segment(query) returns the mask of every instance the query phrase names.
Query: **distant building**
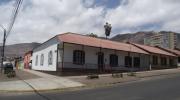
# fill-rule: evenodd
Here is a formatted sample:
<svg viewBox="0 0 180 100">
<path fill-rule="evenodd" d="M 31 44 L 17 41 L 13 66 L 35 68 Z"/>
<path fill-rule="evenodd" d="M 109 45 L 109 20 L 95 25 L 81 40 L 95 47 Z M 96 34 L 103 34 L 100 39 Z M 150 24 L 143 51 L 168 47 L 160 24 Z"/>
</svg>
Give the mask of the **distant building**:
<svg viewBox="0 0 180 100">
<path fill-rule="evenodd" d="M 154 33 L 153 35 L 144 39 L 144 43 L 145 45 L 156 46 L 164 48 L 173 49 L 176 47 L 177 39 L 177 37 L 175 33 L 171 32 L 162 31 L 160 32 Z"/>
<path fill-rule="evenodd" d="M 31 69 L 32 59 L 31 60 L 32 55 L 32 51 L 28 51 L 30 52 L 25 53 L 24 58 L 24 68 L 27 69 Z"/>
</svg>

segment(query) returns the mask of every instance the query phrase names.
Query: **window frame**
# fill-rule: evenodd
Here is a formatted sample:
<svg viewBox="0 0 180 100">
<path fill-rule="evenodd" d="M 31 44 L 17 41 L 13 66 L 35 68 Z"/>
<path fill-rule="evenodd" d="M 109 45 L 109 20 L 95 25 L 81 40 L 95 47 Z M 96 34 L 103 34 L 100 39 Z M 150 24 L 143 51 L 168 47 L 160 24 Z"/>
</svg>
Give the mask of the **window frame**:
<svg viewBox="0 0 180 100">
<path fill-rule="evenodd" d="M 39 63 L 38 59 L 38 55 L 36 55 L 35 67 L 36 66 L 38 66 L 38 61 Z"/>
<path fill-rule="evenodd" d="M 110 54 L 109 57 L 109 65 L 112 67 L 118 67 L 118 55 L 116 54 Z"/>
<path fill-rule="evenodd" d="M 53 54 L 52 50 L 48 52 L 48 65 L 53 65 Z"/>
<path fill-rule="evenodd" d="M 44 54 L 41 54 L 40 63 L 41 66 L 45 65 L 44 64 Z"/>
<path fill-rule="evenodd" d="M 73 64 L 82 65 L 86 64 L 85 63 L 85 51 L 81 50 L 73 50 Z"/>
</svg>

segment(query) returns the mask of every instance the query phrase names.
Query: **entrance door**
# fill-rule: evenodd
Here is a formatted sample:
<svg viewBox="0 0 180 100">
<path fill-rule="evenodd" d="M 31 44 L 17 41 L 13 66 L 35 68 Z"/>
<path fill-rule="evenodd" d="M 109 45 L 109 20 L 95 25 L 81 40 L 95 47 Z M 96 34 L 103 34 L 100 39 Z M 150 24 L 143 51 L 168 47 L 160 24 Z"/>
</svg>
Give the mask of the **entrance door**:
<svg viewBox="0 0 180 100">
<path fill-rule="evenodd" d="M 100 52 L 98 54 L 98 68 L 101 73 L 104 69 L 104 53 Z"/>
</svg>

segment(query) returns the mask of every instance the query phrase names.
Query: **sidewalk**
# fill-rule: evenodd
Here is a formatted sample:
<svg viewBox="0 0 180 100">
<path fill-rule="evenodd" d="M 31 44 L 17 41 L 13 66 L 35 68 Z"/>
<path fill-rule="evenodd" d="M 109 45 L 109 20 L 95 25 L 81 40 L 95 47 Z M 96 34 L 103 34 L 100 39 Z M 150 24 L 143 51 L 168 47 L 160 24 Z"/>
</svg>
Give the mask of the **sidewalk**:
<svg viewBox="0 0 180 100">
<path fill-rule="evenodd" d="M 180 68 L 175 68 L 173 69 L 168 69 L 160 70 L 146 71 L 140 72 L 136 72 L 136 76 L 140 78 L 150 77 L 164 75 L 175 74 L 180 73 Z"/>
<path fill-rule="evenodd" d="M 28 79 L 22 80 L 10 81 L 0 82 L 0 91 L 35 91 L 33 90 L 39 91 L 48 90 L 63 89 L 67 88 L 76 87 L 84 86 L 84 85 L 78 82 L 70 80 L 71 79 L 68 79 L 61 77 L 51 75 L 36 71 L 30 70 L 24 70 L 25 72 L 30 73 L 31 73 L 38 76 L 39 78 Z M 20 76 L 19 78 L 21 78 Z"/>
<path fill-rule="evenodd" d="M 100 86 L 110 84 L 122 83 L 127 82 L 136 81 L 144 78 L 153 77 L 165 75 L 177 74 L 178 72 L 180 75 L 180 68 L 174 68 L 176 69 L 171 69 L 157 70 L 147 71 L 137 72 L 136 71 L 135 76 L 129 76 L 128 73 L 123 73 L 123 78 L 114 78 L 113 79 L 112 74 L 107 74 L 99 75 L 99 79 L 87 79 L 87 76 L 71 76 L 67 77 L 68 79 L 75 80 L 82 83 L 87 85 L 90 86 Z"/>
<path fill-rule="evenodd" d="M 158 76 L 176 74 L 180 73 L 180 68 L 176 68 L 174 69 L 155 70 L 151 71 L 136 72 L 135 76 L 129 76 L 128 73 L 123 73 L 123 77 L 121 78 L 114 78 L 113 79 L 112 74 L 107 74 L 99 75 L 99 79 L 87 79 L 87 76 L 72 76 L 64 77 L 56 76 L 40 72 L 31 70 L 23 70 L 24 76 L 27 76 L 25 77 L 19 77 L 20 79 L 18 80 L 4 81 L 0 81 L 0 91 L 7 91 L 5 92 L 14 91 L 21 91 L 19 92 L 28 91 L 32 91 L 36 90 L 37 91 L 50 90 L 65 89 L 75 87 L 79 87 L 86 86 L 88 89 L 89 85 L 91 87 L 102 86 L 112 84 L 128 82 L 136 81 L 142 79 L 148 78 L 149 77 L 153 77 L 151 78 Z M 23 80 L 20 80 L 21 78 Z M 29 74 L 26 74 L 27 73 Z"/>
</svg>

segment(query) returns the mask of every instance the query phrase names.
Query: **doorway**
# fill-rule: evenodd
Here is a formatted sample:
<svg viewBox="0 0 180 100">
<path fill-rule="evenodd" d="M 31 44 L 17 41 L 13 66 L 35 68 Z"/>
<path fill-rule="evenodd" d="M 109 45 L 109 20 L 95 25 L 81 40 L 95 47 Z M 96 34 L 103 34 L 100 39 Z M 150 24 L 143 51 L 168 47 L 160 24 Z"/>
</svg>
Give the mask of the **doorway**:
<svg viewBox="0 0 180 100">
<path fill-rule="evenodd" d="M 100 52 L 98 52 L 98 69 L 100 72 L 104 71 L 104 53 Z"/>
</svg>

